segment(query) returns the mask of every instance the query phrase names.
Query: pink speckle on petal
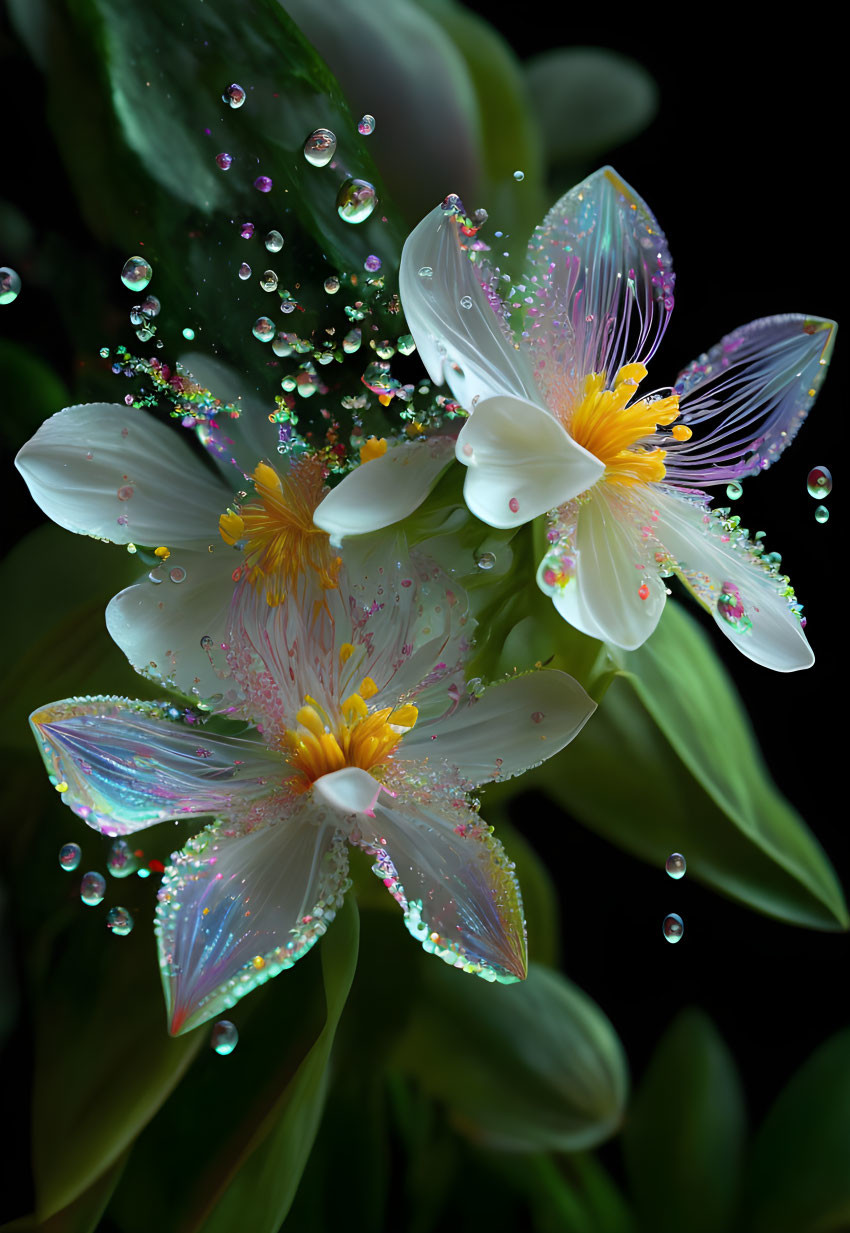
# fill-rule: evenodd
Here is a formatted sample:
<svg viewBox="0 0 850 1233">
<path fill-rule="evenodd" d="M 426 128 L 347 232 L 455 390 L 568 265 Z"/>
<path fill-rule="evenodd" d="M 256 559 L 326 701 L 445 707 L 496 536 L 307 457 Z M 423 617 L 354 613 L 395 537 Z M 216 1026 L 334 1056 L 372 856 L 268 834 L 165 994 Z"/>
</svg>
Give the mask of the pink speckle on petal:
<svg viewBox="0 0 850 1233">
<path fill-rule="evenodd" d="M 514 513 L 518 512 L 519 508 L 519 501 L 516 497 L 512 497 L 509 501 L 509 509 Z"/>
<path fill-rule="evenodd" d="M 537 711 L 531 714 L 531 718 L 534 723 L 537 724 L 541 723 L 545 717 L 544 713 Z"/>
</svg>

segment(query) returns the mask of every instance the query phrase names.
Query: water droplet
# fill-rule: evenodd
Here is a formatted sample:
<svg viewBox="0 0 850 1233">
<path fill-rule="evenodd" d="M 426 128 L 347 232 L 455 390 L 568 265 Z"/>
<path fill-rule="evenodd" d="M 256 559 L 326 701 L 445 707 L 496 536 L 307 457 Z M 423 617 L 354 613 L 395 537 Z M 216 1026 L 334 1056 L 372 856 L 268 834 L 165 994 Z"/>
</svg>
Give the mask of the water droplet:
<svg viewBox="0 0 850 1233">
<path fill-rule="evenodd" d="M 662 927 L 663 935 L 668 942 L 672 943 L 676 943 L 681 940 L 684 932 L 684 924 L 682 918 L 677 913 L 672 913 L 665 917 Z"/>
<path fill-rule="evenodd" d="M 513 174 L 514 181 L 521 182 L 524 180 L 524 172 L 520 170 L 516 170 Z"/>
<path fill-rule="evenodd" d="M 109 930 L 117 936 L 126 936 L 132 931 L 134 923 L 133 918 L 129 911 L 125 907 L 117 906 L 112 908 L 107 912 L 106 919 L 106 923 Z"/>
<path fill-rule="evenodd" d="M 508 502 L 509 508 L 513 514 L 519 512 L 520 505 L 519 501 L 516 497 L 512 497 Z"/>
<path fill-rule="evenodd" d="M 125 287 L 134 291 L 140 291 L 145 289 L 151 280 L 153 272 L 149 263 L 143 257 L 135 256 L 126 260 L 121 273 L 121 280 Z"/>
<path fill-rule="evenodd" d="M 254 188 L 263 193 L 269 193 L 273 187 L 273 182 L 271 178 L 265 175 L 260 175 L 254 181 Z"/>
<path fill-rule="evenodd" d="M 433 268 L 429 266 L 424 266 L 419 269 L 418 273 L 421 278 L 431 278 L 433 275 Z"/>
<path fill-rule="evenodd" d="M 807 479 L 807 489 L 810 496 L 821 500 L 827 497 L 832 491 L 832 475 L 827 467 L 815 467 L 809 473 Z"/>
<path fill-rule="evenodd" d="M 190 341 L 194 340 L 195 336 L 195 331 L 190 327 L 184 327 L 182 331 L 182 335 L 186 340 Z"/>
<path fill-rule="evenodd" d="M 815 519 L 819 524 L 823 524 L 827 522 L 829 518 L 829 511 L 827 507 L 821 504 L 822 505 L 817 506 L 814 512 Z"/>
<path fill-rule="evenodd" d="M 492 552 L 486 551 L 480 554 L 476 560 L 477 567 L 482 570 L 487 571 L 492 570 L 496 563 L 496 557 Z"/>
<path fill-rule="evenodd" d="M 357 125 L 358 132 L 364 136 L 371 135 L 375 128 L 376 122 L 375 117 L 367 113 L 362 116 Z"/>
<path fill-rule="evenodd" d="M 200 640 L 200 644 L 201 648 L 205 650 L 209 650 L 213 647 L 214 643 L 212 637 L 209 635 L 204 635 Z"/>
<path fill-rule="evenodd" d="M 184 582 L 187 576 L 187 571 L 182 566 L 174 566 L 169 572 L 169 577 L 171 582 L 177 584 Z"/>
<path fill-rule="evenodd" d="M 397 341 L 398 350 L 401 354 L 406 356 L 412 354 L 416 349 L 416 345 L 412 335 L 406 334 L 399 337 Z"/>
<path fill-rule="evenodd" d="M 376 272 L 380 270 L 382 266 L 382 260 L 377 256 L 373 254 L 367 257 L 364 263 L 364 268 L 370 272 Z"/>
<path fill-rule="evenodd" d="M 134 493 L 134 488 L 130 485 L 123 485 L 117 489 L 117 499 L 123 502 L 131 499 Z"/>
<path fill-rule="evenodd" d="M 338 277 L 334 275 L 327 277 L 324 283 L 324 289 L 327 294 L 335 294 L 340 289 L 340 282 Z"/>
<path fill-rule="evenodd" d="M 343 340 L 343 351 L 347 354 L 353 354 L 358 350 L 361 344 L 362 338 L 360 329 L 354 328 L 347 334 Z"/>
<path fill-rule="evenodd" d="M 9 267 L 0 267 L 0 304 L 6 304 L 14 302 L 17 298 L 21 289 L 21 279 L 17 272 L 13 269 Z"/>
<path fill-rule="evenodd" d="M 638 589 L 638 596 L 642 601 L 646 601 L 650 595 L 650 589 L 647 583 L 642 583 Z"/>
<path fill-rule="evenodd" d="M 277 356 L 285 358 L 292 354 L 292 347 L 284 333 L 279 333 L 272 343 L 272 349 Z"/>
<path fill-rule="evenodd" d="M 304 146 L 304 158 L 314 167 L 324 167 L 331 161 L 336 150 L 337 142 L 336 135 L 330 130 L 323 127 L 314 131 L 308 138 Z"/>
<path fill-rule="evenodd" d="M 210 1038 L 210 1046 L 219 1055 L 226 1056 L 234 1050 L 238 1042 L 239 1036 L 238 1030 L 232 1022 L 225 1020 L 220 1020 L 213 1027 Z"/>
<path fill-rule="evenodd" d="M 221 97 L 223 102 L 233 109 L 238 109 L 244 104 L 246 96 L 246 91 L 238 83 L 232 83 L 226 87 Z"/>
<path fill-rule="evenodd" d="M 89 872 L 84 875 L 81 881 L 80 894 L 82 902 L 88 906 L 98 906 L 103 900 L 106 889 L 106 880 L 103 875 L 97 872 Z"/>
<path fill-rule="evenodd" d="M 278 277 L 275 271 L 271 270 L 266 270 L 260 277 L 260 285 L 263 290 L 267 292 L 272 292 L 276 290 L 278 285 Z"/>
<path fill-rule="evenodd" d="M 532 723 L 539 724 L 546 718 L 543 712 L 537 711 L 531 714 Z"/>
<path fill-rule="evenodd" d="M 732 500 L 736 500 L 740 498 L 743 492 L 743 486 L 737 481 L 731 481 L 726 488 L 726 494 L 728 499 Z"/>
<path fill-rule="evenodd" d="M 164 580 L 160 567 L 156 567 L 149 572 L 148 577 L 150 581 L 155 584 L 161 584 Z"/>
<path fill-rule="evenodd" d="M 280 311 L 286 315 L 291 314 L 296 309 L 296 303 L 290 299 L 285 298 L 281 300 Z"/>
<path fill-rule="evenodd" d="M 259 340 L 263 342 L 270 342 L 275 334 L 275 327 L 270 318 L 264 316 L 257 319 L 252 328 L 253 335 Z"/>
<path fill-rule="evenodd" d="M 676 880 L 681 879 L 686 872 L 687 865 L 685 857 L 681 853 L 673 852 L 667 858 L 665 864 L 665 870 L 670 877 Z"/>
<path fill-rule="evenodd" d="M 252 271 L 250 265 L 243 262 L 240 266 L 238 272 L 238 276 L 241 280 L 246 281 L 251 277 Z"/>
<path fill-rule="evenodd" d="M 144 298 L 139 307 L 142 314 L 149 319 L 158 316 L 161 310 L 161 302 L 156 296 L 150 295 Z"/>
<path fill-rule="evenodd" d="M 736 585 L 728 581 L 722 581 L 721 586 L 721 591 L 716 604 L 718 614 L 726 624 L 730 626 L 734 632 L 745 633 L 752 628 L 752 622 L 745 610 L 740 592 Z"/>
<path fill-rule="evenodd" d="M 133 873 L 138 866 L 138 859 L 129 843 L 123 839 L 117 839 L 111 846 L 107 859 L 107 868 L 109 873 L 116 878 L 126 877 Z"/>
<path fill-rule="evenodd" d="M 216 157 L 216 162 L 219 168 L 224 171 L 229 170 L 233 162 L 233 156 L 226 152 L 221 152 Z"/>
<path fill-rule="evenodd" d="M 271 252 L 279 252 L 282 248 L 284 244 L 284 238 L 280 232 L 276 230 L 272 230 L 266 236 L 264 242 L 266 249 Z"/>
<path fill-rule="evenodd" d="M 336 203 L 338 215 L 345 221 L 352 224 L 358 224 L 366 220 L 372 213 L 378 201 L 377 192 L 372 184 L 365 180 L 350 178 L 343 183 L 337 195 Z"/>
<path fill-rule="evenodd" d="M 459 302 L 461 307 L 465 310 L 470 310 L 473 306 L 473 301 L 470 296 L 466 295 L 461 298 Z"/>
<path fill-rule="evenodd" d="M 71 842 L 62 846 L 59 852 L 58 857 L 60 868 L 66 871 L 71 872 L 75 870 L 79 865 L 81 857 L 81 849 L 78 844 Z"/>
<path fill-rule="evenodd" d="M 247 239 L 252 238 L 255 230 L 253 222 L 246 222 L 240 226 L 240 234 L 242 238 Z"/>
</svg>

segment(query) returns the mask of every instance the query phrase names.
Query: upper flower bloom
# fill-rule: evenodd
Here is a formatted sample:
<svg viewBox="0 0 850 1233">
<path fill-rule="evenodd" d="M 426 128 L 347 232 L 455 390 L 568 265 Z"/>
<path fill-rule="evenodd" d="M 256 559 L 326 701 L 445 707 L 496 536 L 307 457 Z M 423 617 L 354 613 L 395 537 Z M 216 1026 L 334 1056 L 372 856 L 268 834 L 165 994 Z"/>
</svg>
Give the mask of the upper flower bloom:
<svg viewBox="0 0 850 1233">
<path fill-rule="evenodd" d="M 445 382 L 470 414 L 457 439 L 457 457 L 467 468 L 464 496 L 471 511 L 492 526 L 509 529 L 549 513 L 548 548 L 537 572 L 538 582 L 565 618 L 582 631 L 628 650 L 641 645 L 657 625 L 666 597 L 665 577 L 676 573 L 745 655 L 766 666 L 786 672 L 812 664 L 793 590 L 758 543 L 750 543 L 726 510 L 712 513 L 704 489 L 765 470 L 793 438 L 823 381 L 834 338 L 834 322 L 792 314 L 758 320 L 732 333 L 680 373 L 673 386 L 638 392 L 672 311 L 674 279 L 667 243 L 647 205 L 611 168 L 604 168 L 562 197 L 531 237 L 527 276 L 515 285 L 470 259 L 468 236 L 456 197 L 431 212 L 407 239 L 399 284 L 408 324 L 432 380 Z M 318 509 L 317 522 L 338 535 L 346 520 L 346 489 L 356 472 Z M 379 495 L 372 498 L 374 525 L 385 525 Z"/>
<path fill-rule="evenodd" d="M 226 667 L 241 702 L 226 711 L 252 724 L 235 735 L 183 723 L 177 708 L 117 698 L 70 699 L 38 710 L 30 719 L 48 770 L 64 801 L 91 826 L 109 835 L 132 833 L 162 820 L 213 814 L 217 820 L 171 859 L 159 894 L 157 933 L 171 1032 L 184 1032 L 226 1009 L 261 982 L 293 965 L 325 931 L 348 885 L 347 843 L 374 857 L 373 869 L 402 908 L 409 932 L 448 963 L 489 980 L 512 982 L 526 975 L 526 940 L 520 894 L 511 862 L 466 795 L 475 785 L 512 776 L 561 750 L 584 725 L 595 706 L 572 677 L 547 669 L 494 685 L 477 698 L 466 692 L 463 671 L 468 629 L 464 598 L 432 562 L 376 555 L 354 576 L 339 562 L 334 587 L 324 589 L 306 574 L 284 604 L 272 606 L 245 575 L 238 584 L 229 620 Z"/>
</svg>

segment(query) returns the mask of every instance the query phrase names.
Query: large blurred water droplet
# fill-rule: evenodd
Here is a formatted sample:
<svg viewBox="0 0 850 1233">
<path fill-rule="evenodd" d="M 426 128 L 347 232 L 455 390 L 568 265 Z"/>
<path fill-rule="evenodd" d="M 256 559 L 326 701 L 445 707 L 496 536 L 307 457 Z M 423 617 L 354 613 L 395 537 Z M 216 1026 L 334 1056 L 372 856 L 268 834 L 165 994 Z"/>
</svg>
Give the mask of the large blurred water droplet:
<svg viewBox="0 0 850 1233">
<path fill-rule="evenodd" d="M 377 193 L 373 185 L 367 181 L 351 178 L 344 182 L 338 193 L 336 201 L 337 211 L 340 217 L 345 221 L 352 224 L 357 224 L 366 220 L 372 213 L 378 201 Z"/>
<path fill-rule="evenodd" d="M 815 519 L 819 524 L 823 524 L 827 522 L 829 518 L 829 511 L 827 507 L 823 505 L 816 506 L 814 513 Z"/>
<path fill-rule="evenodd" d="M 375 128 L 376 122 L 375 117 L 367 113 L 362 116 L 357 125 L 358 132 L 362 135 L 371 135 Z"/>
<path fill-rule="evenodd" d="M 64 870 L 70 872 L 76 870 L 79 865 L 81 857 L 81 850 L 78 844 L 72 842 L 63 845 L 59 852 L 58 857 L 60 867 Z"/>
<path fill-rule="evenodd" d="M 681 940 L 684 932 L 684 924 L 680 915 L 672 913 L 665 917 L 662 927 L 663 935 L 668 942 L 675 943 Z"/>
<path fill-rule="evenodd" d="M 121 273 L 121 281 L 129 290 L 140 291 L 147 287 L 152 277 L 152 267 L 143 257 L 135 256 L 126 260 Z"/>
<path fill-rule="evenodd" d="M 97 872 L 87 872 L 81 880 L 80 895 L 82 902 L 88 906 L 98 906 L 103 900 L 106 889 L 106 880 L 103 875 Z"/>
<path fill-rule="evenodd" d="M 17 298 L 20 292 L 22 286 L 20 277 L 16 271 L 9 267 L 0 267 L 0 304 L 6 304 L 14 302 Z"/>
<path fill-rule="evenodd" d="M 337 142 L 336 135 L 330 130 L 323 127 L 314 131 L 308 138 L 304 146 L 304 158 L 312 165 L 316 167 L 324 167 L 331 161 L 336 150 Z"/>
<path fill-rule="evenodd" d="M 681 853 L 675 852 L 669 855 L 665 863 L 665 870 L 670 877 L 677 880 L 683 877 L 686 872 L 687 865 L 685 857 Z"/>
<path fill-rule="evenodd" d="M 225 1056 L 231 1053 L 238 1043 L 239 1035 L 237 1028 L 231 1021 L 220 1020 L 213 1027 L 210 1038 L 210 1045 L 218 1055 Z"/>
<path fill-rule="evenodd" d="M 253 335 L 259 340 L 263 342 L 270 342 L 276 333 L 274 323 L 267 317 L 260 317 L 255 322 L 252 329 Z"/>
<path fill-rule="evenodd" d="M 126 936 L 132 931 L 134 923 L 133 918 L 129 911 L 125 907 L 117 906 L 112 908 L 107 912 L 106 921 L 107 926 L 112 933 L 118 936 Z"/>
<path fill-rule="evenodd" d="M 815 467 L 809 473 L 807 479 L 807 490 L 810 496 L 816 499 L 823 499 L 829 495 L 832 490 L 832 478 L 830 470 L 825 467 Z"/>
<path fill-rule="evenodd" d="M 238 109 L 244 104 L 246 96 L 246 91 L 238 83 L 232 83 L 226 87 L 221 97 L 223 102 L 233 109 Z"/>
<path fill-rule="evenodd" d="M 107 859 L 107 867 L 110 874 L 117 878 L 125 878 L 134 872 L 138 866 L 138 861 L 133 850 L 128 842 L 123 839 L 117 839 L 111 846 Z"/>
<path fill-rule="evenodd" d="M 496 563 L 496 556 L 491 552 L 484 551 L 478 556 L 476 562 L 479 569 L 486 571 L 492 570 Z"/>
<path fill-rule="evenodd" d="M 282 248 L 284 244 L 284 238 L 280 232 L 276 230 L 272 230 L 266 236 L 264 242 L 266 249 L 271 252 L 279 252 Z"/>
</svg>

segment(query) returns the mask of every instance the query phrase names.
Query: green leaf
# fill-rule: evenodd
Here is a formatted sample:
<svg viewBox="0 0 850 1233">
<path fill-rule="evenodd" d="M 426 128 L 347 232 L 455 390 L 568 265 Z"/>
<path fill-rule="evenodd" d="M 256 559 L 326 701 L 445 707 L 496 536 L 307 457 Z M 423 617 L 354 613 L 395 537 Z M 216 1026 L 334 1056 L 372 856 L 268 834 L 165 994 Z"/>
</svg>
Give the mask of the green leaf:
<svg viewBox="0 0 850 1233">
<path fill-rule="evenodd" d="M 601 1142 L 616 1130 L 622 1117 L 628 1083 L 625 1057 L 613 1027 L 589 997 L 554 970 L 532 964 L 527 981 L 512 985 L 487 984 L 441 966 L 431 958 L 423 968 L 421 996 L 396 1054 L 396 1063 L 419 1080 L 426 1092 L 445 1102 L 460 1125 L 476 1142 L 514 1150 L 577 1150 Z"/>
<path fill-rule="evenodd" d="M 746 1185 L 746 1228 L 753 1233 L 844 1233 L 850 1226 L 850 1030 L 844 1030 L 820 1046 L 795 1074 L 770 1111 L 755 1140 Z"/>
<path fill-rule="evenodd" d="M 9 450 L 17 451 L 46 418 L 69 404 L 68 394 L 61 382 L 47 365 L 24 348 L 7 339 L 0 339 L 0 369 L 3 373 L 4 406 L 8 409 L 0 421 L 0 438 Z"/>
<path fill-rule="evenodd" d="M 658 629 L 640 651 L 618 654 L 621 670 L 590 723 L 566 750 L 526 777 L 526 785 L 540 787 L 588 827 L 660 868 L 672 849 L 686 853 L 690 875 L 753 908 L 795 924 L 830 930 L 848 928 L 847 910 L 838 880 L 819 843 L 770 779 L 735 688 L 705 634 L 678 604 L 668 603 Z"/>
<path fill-rule="evenodd" d="M 531 1159 L 527 1168 L 529 1201 L 535 1214 L 534 1233 L 635 1233 L 634 1221 L 622 1197 L 608 1174 L 592 1155 L 583 1153 L 559 1158 L 542 1156 Z"/>
<path fill-rule="evenodd" d="M 634 1096 L 623 1138 L 625 1160 L 641 1228 L 645 1233 L 716 1233 L 734 1228 L 740 1182 L 745 1129 L 745 1115 L 739 1078 L 729 1051 L 710 1020 L 698 1009 L 682 1012 L 664 1035 Z"/>
<path fill-rule="evenodd" d="M 43 1222 L 34 1214 L 22 1217 L 0 1226 L 0 1233 L 96 1233 L 101 1226 L 101 1219 L 126 1164 L 130 1149 L 127 1149 L 91 1186 L 72 1203 Z"/>
</svg>

